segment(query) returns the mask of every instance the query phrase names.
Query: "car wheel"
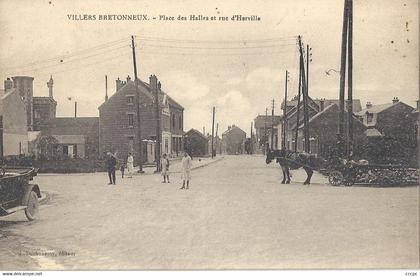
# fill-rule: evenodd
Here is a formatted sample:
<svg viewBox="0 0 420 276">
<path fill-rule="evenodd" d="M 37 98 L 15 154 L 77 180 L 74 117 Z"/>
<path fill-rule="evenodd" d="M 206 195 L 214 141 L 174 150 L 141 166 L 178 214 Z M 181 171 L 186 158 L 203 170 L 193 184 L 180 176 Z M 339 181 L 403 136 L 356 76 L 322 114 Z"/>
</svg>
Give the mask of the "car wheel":
<svg viewBox="0 0 420 276">
<path fill-rule="evenodd" d="M 38 197 L 35 191 L 31 191 L 29 195 L 28 200 L 26 203 L 25 214 L 28 220 L 31 221 L 35 219 L 36 219 L 38 212 L 39 206 Z"/>
</svg>

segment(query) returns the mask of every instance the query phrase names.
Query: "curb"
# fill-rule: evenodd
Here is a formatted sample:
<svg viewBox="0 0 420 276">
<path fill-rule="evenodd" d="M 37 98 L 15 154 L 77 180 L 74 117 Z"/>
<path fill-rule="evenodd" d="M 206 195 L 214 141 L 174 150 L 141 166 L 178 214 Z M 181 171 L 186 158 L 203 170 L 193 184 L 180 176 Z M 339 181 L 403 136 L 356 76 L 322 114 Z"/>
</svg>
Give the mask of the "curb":
<svg viewBox="0 0 420 276">
<path fill-rule="evenodd" d="M 224 157 L 222 157 L 220 158 L 215 160 L 211 162 L 201 165 L 200 165 L 196 167 L 190 169 L 193 170 L 205 167 L 209 165 L 217 162 L 224 159 Z"/>
</svg>

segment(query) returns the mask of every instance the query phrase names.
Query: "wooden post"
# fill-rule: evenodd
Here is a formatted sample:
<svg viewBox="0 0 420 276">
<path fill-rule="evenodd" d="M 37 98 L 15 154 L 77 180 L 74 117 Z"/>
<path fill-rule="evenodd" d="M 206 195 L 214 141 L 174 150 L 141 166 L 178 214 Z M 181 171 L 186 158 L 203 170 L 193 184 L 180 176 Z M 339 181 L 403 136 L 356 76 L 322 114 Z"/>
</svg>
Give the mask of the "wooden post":
<svg viewBox="0 0 420 276">
<path fill-rule="evenodd" d="M 215 115 L 215 107 L 213 107 L 212 116 L 212 129 L 211 146 L 211 156 L 213 159 L 214 155 L 214 131 Z"/>
<path fill-rule="evenodd" d="M 345 87 L 346 65 L 347 42 L 348 20 L 348 0 L 345 0 L 344 7 L 343 22 L 342 35 L 341 54 L 340 77 L 340 81 L 339 104 L 339 116 L 338 139 L 341 141 L 337 141 L 339 145 L 343 145 L 345 120 L 344 118 L 345 108 Z M 343 153 L 342 146 L 339 150 L 341 157 Z"/>
<path fill-rule="evenodd" d="M 300 59 L 301 68 L 302 84 L 303 99 L 304 115 L 304 139 L 305 143 L 304 147 L 304 151 L 308 153 L 310 152 L 309 137 L 309 128 L 308 130 L 309 125 L 308 120 L 309 122 L 308 105 L 308 97 L 306 84 L 305 68 L 304 64 L 303 51 L 301 39 L 301 36 L 298 37 L 299 41 Z"/>
<path fill-rule="evenodd" d="M 347 149 L 347 155 L 349 159 L 352 155 L 353 149 L 353 107 L 352 84 L 352 78 L 353 56 L 353 51 L 352 47 L 353 37 L 353 0 L 348 0 L 348 108 L 348 126 Z"/>
<path fill-rule="evenodd" d="M 286 148 L 286 144 L 287 134 L 286 135 L 287 129 L 287 101 L 288 83 L 288 72 L 286 69 L 285 80 L 285 94 L 284 99 L 283 118 L 283 125 L 282 149 L 284 149 Z"/>
<path fill-rule="evenodd" d="M 271 150 L 275 149 L 274 148 L 274 106 L 275 102 L 273 98 L 272 103 L 272 110 L 271 131 Z"/>
<path fill-rule="evenodd" d="M 142 150 L 143 150 L 142 143 L 141 126 L 140 105 L 140 95 L 138 89 L 138 79 L 137 72 L 135 47 L 134 40 L 134 36 L 132 36 L 132 54 L 134 70 L 134 81 L 136 97 L 136 103 L 137 123 L 137 129 L 138 143 L 139 153 L 138 151 L 139 157 L 138 155 L 139 171 L 141 173 L 143 173 L 142 160 L 143 153 Z"/>
<path fill-rule="evenodd" d="M 77 101 L 75 101 L 74 106 L 74 117 L 77 118 Z"/>
</svg>

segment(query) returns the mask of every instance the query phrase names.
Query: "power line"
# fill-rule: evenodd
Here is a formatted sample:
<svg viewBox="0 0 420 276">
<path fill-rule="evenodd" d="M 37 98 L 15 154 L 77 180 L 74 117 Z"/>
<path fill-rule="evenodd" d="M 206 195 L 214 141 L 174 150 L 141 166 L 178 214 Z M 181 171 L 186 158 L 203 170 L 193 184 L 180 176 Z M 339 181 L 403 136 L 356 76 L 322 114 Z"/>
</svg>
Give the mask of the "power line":
<svg viewBox="0 0 420 276">
<path fill-rule="evenodd" d="M 197 40 L 177 39 L 173 39 L 165 38 L 153 37 L 141 36 L 138 38 L 136 38 L 136 40 L 143 41 L 150 41 L 167 42 L 188 43 L 221 43 L 219 44 L 226 43 L 265 43 L 279 41 L 295 41 L 297 37 L 298 36 L 290 36 L 274 38 L 265 39 L 251 40 L 253 39 L 247 40 L 249 39 L 231 40 Z"/>
</svg>

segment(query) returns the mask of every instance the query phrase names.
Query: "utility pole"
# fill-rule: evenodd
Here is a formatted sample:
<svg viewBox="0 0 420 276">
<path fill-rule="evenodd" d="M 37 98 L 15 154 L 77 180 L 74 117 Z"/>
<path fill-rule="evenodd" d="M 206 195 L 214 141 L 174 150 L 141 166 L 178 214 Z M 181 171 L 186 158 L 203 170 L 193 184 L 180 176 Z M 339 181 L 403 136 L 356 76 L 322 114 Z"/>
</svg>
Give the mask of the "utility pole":
<svg viewBox="0 0 420 276">
<path fill-rule="evenodd" d="M 273 98 L 272 103 L 272 110 L 271 127 L 271 150 L 275 149 L 274 148 L 274 109 L 275 101 Z"/>
<path fill-rule="evenodd" d="M 312 55 L 311 50 L 313 49 L 309 47 L 309 44 L 307 44 L 307 50 L 306 55 L 307 53 L 306 62 L 307 60 L 306 67 L 306 87 L 307 93 L 309 96 L 309 64 L 312 60 Z"/>
<path fill-rule="evenodd" d="M 75 101 L 74 106 L 74 117 L 77 118 L 77 101 Z"/>
<path fill-rule="evenodd" d="M 348 32 L 348 0 L 345 0 L 344 7 L 343 23 L 342 34 L 341 55 L 340 78 L 339 106 L 339 116 L 338 139 L 337 143 L 339 147 L 338 150 L 341 156 L 343 155 L 344 133 L 345 120 L 344 116 L 345 110 L 345 89 L 346 67 L 346 58 L 347 48 L 348 40 L 347 42 Z"/>
<path fill-rule="evenodd" d="M 156 172 L 160 172 L 161 170 L 160 162 L 161 158 L 161 117 L 159 105 L 159 96 L 161 89 L 161 83 L 157 82 L 157 78 L 153 74 L 152 79 L 153 77 L 153 85 L 150 86 L 153 86 L 154 91 L 155 103 L 155 109 L 156 115 L 155 113 L 156 119 Z M 157 87 L 155 86 L 154 85 L 157 85 Z"/>
<path fill-rule="evenodd" d="M 105 75 L 105 88 L 106 92 L 105 97 L 105 101 L 109 100 L 108 99 L 108 97 L 107 88 L 108 88 L 107 83 L 107 75 Z"/>
<path fill-rule="evenodd" d="M 285 94 L 284 98 L 283 117 L 283 130 L 282 135 L 283 133 L 282 142 L 282 149 L 285 149 L 286 147 L 286 143 L 287 133 L 286 135 L 287 129 L 287 101 L 288 83 L 288 72 L 286 69 L 285 80 Z"/>
<path fill-rule="evenodd" d="M 253 122 L 251 122 L 250 138 L 250 153 L 253 154 Z"/>
<path fill-rule="evenodd" d="M 3 117 L 4 116 L 0 115 L 0 165 L 3 165 L 4 147 L 3 136 Z"/>
<path fill-rule="evenodd" d="M 217 122 L 216 127 L 216 153 L 217 153 L 218 148 L 219 150 L 218 140 L 220 139 L 217 139 L 218 137 L 218 126 L 219 126 Z"/>
<path fill-rule="evenodd" d="M 215 107 L 213 107 L 212 118 L 212 129 L 211 146 L 211 154 L 212 158 L 213 158 L 215 154 L 214 153 L 214 132 L 215 116 Z"/>
<path fill-rule="evenodd" d="M 348 0 L 348 39 L 348 111 L 348 132 L 347 155 L 350 159 L 353 151 L 353 106 L 352 85 L 352 78 L 353 56 L 353 51 L 352 47 L 353 39 L 353 0 Z"/>
<path fill-rule="evenodd" d="M 267 148 L 268 139 L 267 130 L 267 120 L 268 112 L 268 108 L 266 108 L 265 111 L 264 128 L 264 152 Z"/>
<path fill-rule="evenodd" d="M 300 58 L 300 62 L 301 66 L 300 66 L 302 73 L 301 72 L 302 80 L 302 87 L 304 114 L 304 140 L 305 142 L 304 147 L 304 151 L 308 153 L 310 152 L 309 137 L 309 131 L 308 127 L 309 125 L 308 120 L 309 122 L 308 105 L 308 97 L 306 84 L 307 84 L 306 80 L 304 62 L 304 58 L 302 45 L 301 36 L 298 37 L 299 42 Z"/>
<path fill-rule="evenodd" d="M 143 151 L 142 142 L 141 127 L 140 106 L 140 95 L 138 89 L 138 80 L 137 71 L 136 58 L 135 51 L 134 36 L 132 36 L 132 52 L 134 71 L 134 81 L 136 97 L 136 103 L 137 123 L 137 129 L 138 143 L 139 153 L 138 151 L 139 157 L 138 155 L 139 171 L 140 173 L 144 173 L 142 163 L 142 158 L 143 154 L 142 149 Z"/>
<path fill-rule="evenodd" d="M 295 137 L 294 152 L 297 152 L 298 138 L 298 132 L 300 117 L 300 104 L 302 85 L 302 71 L 300 67 L 299 70 L 299 75 L 298 88 L 298 92 L 297 107 L 296 105 L 297 111 L 297 120 L 296 124 Z M 301 66 L 301 64 L 299 63 L 300 65 L 298 66 Z"/>
</svg>

